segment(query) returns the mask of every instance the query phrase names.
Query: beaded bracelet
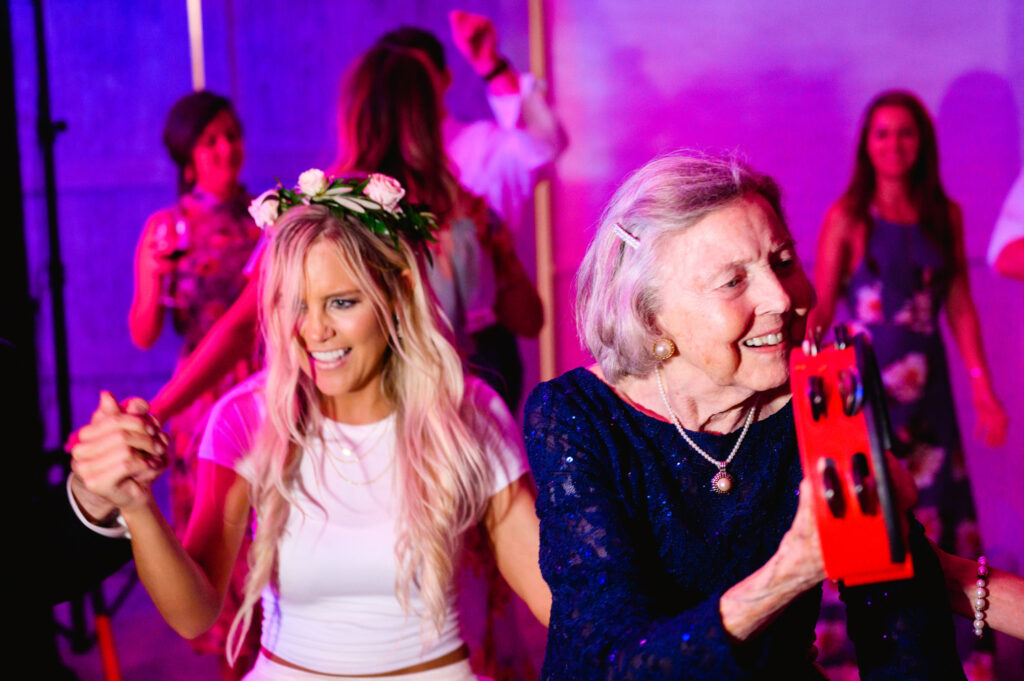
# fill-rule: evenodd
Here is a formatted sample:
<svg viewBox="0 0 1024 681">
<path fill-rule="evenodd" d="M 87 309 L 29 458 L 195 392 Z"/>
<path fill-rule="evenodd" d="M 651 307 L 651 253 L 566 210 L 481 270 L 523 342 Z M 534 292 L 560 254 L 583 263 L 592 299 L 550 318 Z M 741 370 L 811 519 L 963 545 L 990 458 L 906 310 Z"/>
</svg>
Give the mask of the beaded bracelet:
<svg viewBox="0 0 1024 681">
<path fill-rule="evenodd" d="M 988 584 L 989 570 L 986 557 L 981 555 L 978 560 L 977 575 L 975 595 L 972 605 L 974 612 L 974 621 L 973 623 L 974 633 L 978 638 L 982 637 L 986 622 L 986 611 L 989 605 L 988 600 L 988 596 L 989 592 L 987 588 Z"/>
</svg>

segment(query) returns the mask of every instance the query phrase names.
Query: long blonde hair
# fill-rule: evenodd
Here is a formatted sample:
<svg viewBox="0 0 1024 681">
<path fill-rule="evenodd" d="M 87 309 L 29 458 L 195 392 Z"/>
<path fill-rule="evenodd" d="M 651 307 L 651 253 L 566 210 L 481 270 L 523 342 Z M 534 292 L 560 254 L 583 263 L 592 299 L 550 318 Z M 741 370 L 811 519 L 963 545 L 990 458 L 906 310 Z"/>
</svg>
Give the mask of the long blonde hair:
<svg viewBox="0 0 1024 681">
<path fill-rule="evenodd" d="M 326 241 L 336 247 L 342 262 L 372 305 L 388 343 L 381 389 L 396 409 L 396 491 L 401 505 L 395 554 L 397 559 L 396 594 L 405 612 L 411 612 L 410 587 L 418 586 L 425 611 L 420 615 L 440 632 L 445 620 L 449 591 L 464 532 L 481 520 L 493 485 L 493 474 L 484 457 L 480 441 L 488 438 L 486 419 L 475 418 L 464 399 L 465 384 L 461 362 L 426 281 L 422 251 L 401 236 L 397 250 L 390 240 L 374 235 L 356 219 L 336 217 L 327 207 L 315 205 L 295 207 L 278 220 L 275 237 L 262 265 L 260 314 L 268 368 L 265 391 L 267 416 L 251 455 L 253 475 L 249 491 L 258 526 L 249 554 L 249 569 L 243 603 L 232 625 L 228 640 L 228 658 L 233 664 L 252 618 L 253 607 L 264 588 L 275 580 L 278 548 L 294 499 L 302 457 L 320 431 L 323 422 L 316 385 L 299 367 L 305 352 L 296 336 L 304 290 L 304 261 L 314 244 Z"/>
</svg>

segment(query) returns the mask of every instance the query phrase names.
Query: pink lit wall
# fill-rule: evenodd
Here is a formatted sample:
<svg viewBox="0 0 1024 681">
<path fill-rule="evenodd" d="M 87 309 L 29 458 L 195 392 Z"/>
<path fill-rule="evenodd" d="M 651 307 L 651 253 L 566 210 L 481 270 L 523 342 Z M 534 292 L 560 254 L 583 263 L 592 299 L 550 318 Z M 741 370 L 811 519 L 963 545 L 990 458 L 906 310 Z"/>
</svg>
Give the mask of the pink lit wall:
<svg viewBox="0 0 1024 681">
<path fill-rule="evenodd" d="M 906 88 L 918 93 L 934 115 L 938 127 L 943 176 L 947 189 L 964 208 L 972 283 L 996 384 L 1013 422 L 1008 443 L 992 450 L 971 439 L 973 416 L 965 370 L 952 342 L 947 343 L 982 534 L 992 559 L 1024 571 L 1024 368 L 1024 283 L 995 277 L 983 262 L 987 241 L 1003 198 L 1020 169 L 1024 123 L 1024 4 L 1012 0 L 819 3 L 814 0 L 701 2 L 623 2 L 619 0 L 554 0 L 550 5 L 554 90 L 573 143 L 558 167 L 555 214 L 559 370 L 589 362 L 575 336 L 570 315 L 573 276 L 605 202 L 624 175 L 656 154 L 682 147 L 743 151 L 755 166 L 774 175 L 782 184 L 788 217 L 806 265 L 811 268 L 822 215 L 848 183 L 861 111 L 873 94 L 888 88 Z M 1021 678 L 1021 649 L 1008 640 L 1002 647 L 1007 678 Z"/>
</svg>

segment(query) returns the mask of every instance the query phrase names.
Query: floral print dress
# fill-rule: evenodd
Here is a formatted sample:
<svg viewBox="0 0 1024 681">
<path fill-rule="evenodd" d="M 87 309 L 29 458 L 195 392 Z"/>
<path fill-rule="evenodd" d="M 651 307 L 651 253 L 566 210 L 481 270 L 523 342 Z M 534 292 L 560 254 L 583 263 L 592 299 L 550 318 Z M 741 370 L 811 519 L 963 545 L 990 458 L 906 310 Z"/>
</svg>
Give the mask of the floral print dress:
<svg viewBox="0 0 1024 681">
<path fill-rule="evenodd" d="M 249 196 L 243 189 L 227 200 L 221 200 L 198 189 L 183 195 L 175 205 L 151 216 L 150 223 L 172 225 L 164 230 L 179 232 L 180 250 L 184 251 L 164 285 L 165 303 L 170 309 L 175 330 L 183 339 L 181 358 L 186 358 L 239 295 L 247 283 L 244 268 L 262 233 L 248 214 Z M 221 395 L 256 369 L 255 352 L 250 352 L 215 388 L 204 394 L 169 422 L 171 465 L 169 473 L 173 526 L 179 537 L 184 535 L 194 502 L 198 445 L 204 430 L 209 410 Z M 227 632 L 240 603 L 246 570 L 245 559 L 249 542 L 245 539 L 222 615 L 210 632 L 191 641 L 193 648 L 201 652 L 223 654 Z"/>
<path fill-rule="evenodd" d="M 897 224 L 875 216 L 865 256 L 850 278 L 845 294 L 852 330 L 869 334 L 878 360 L 894 437 L 894 453 L 913 474 L 921 499 L 913 511 L 929 537 L 945 551 L 975 560 L 981 552 L 973 495 L 969 483 L 951 389 L 945 349 L 938 325 L 938 315 L 949 290 L 950 274 L 939 249 L 919 225 Z M 835 679 L 851 678 L 830 667 L 852 664 L 851 651 L 845 640 L 842 611 L 834 589 L 826 589 L 821 621 L 818 628 L 818 643 L 823 660 Z M 973 644 L 970 621 L 957 621 L 958 648 L 965 659 Z"/>
<path fill-rule="evenodd" d="M 945 350 L 938 326 L 938 313 L 948 293 L 949 275 L 940 251 L 919 226 L 896 224 L 876 217 L 866 255 L 852 276 L 847 289 L 847 302 L 855 324 L 868 332 L 877 355 L 895 441 L 895 454 L 902 459 L 914 476 L 921 497 L 915 512 L 931 539 L 948 552 L 973 559 L 981 553 L 973 498 L 968 480 L 948 372 Z"/>
</svg>

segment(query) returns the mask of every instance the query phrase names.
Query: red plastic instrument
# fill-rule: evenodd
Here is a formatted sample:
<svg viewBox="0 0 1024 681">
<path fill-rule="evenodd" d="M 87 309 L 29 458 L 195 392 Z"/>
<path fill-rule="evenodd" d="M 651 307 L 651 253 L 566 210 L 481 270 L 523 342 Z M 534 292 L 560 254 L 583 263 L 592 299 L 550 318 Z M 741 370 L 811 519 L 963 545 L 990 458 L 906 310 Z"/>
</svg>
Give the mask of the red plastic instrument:
<svg viewBox="0 0 1024 681">
<path fill-rule="evenodd" d="M 851 340 L 845 326 L 836 327 L 836 342 L 819 349 L 819 339 L 791 352 L 791 380 L 796 428 L 804 474 L 811 480 L 814 492 L 814 507 L 827 577 L 853 585 L 913 577 L 913 566 L 907 547 L 906 528 L 898 508 L 884 458 L 892 443 L 884 395 L 874 353 L 867 337 L 860 333 Z"/>
</svg>

